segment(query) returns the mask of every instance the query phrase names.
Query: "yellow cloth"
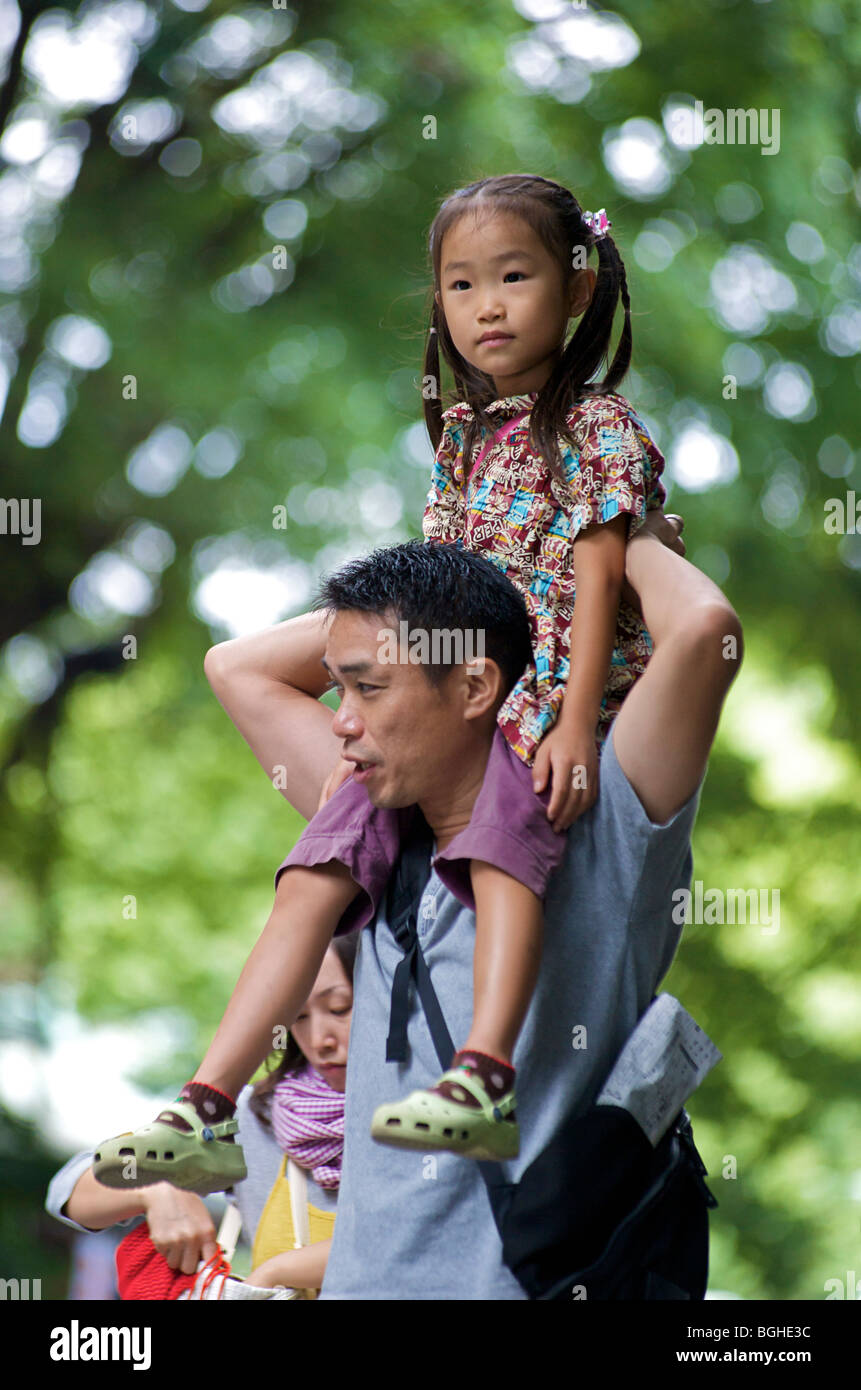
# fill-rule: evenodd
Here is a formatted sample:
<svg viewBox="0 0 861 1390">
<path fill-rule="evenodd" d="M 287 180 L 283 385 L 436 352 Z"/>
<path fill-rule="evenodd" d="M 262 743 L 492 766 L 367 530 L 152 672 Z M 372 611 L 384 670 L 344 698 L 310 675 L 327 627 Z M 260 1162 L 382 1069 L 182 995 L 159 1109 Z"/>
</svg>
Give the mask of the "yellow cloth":
<svg viewBox="0 0 861 1390">
<path fill-rule="evenodd" d="M 254 1239 L 252 1254 L 252 1268 L 277 1255 L 296 1248 L 296 1236 L 292 1219 L 289 1184 L 286 1176 L 287 1158 L 285 1154 L 261 1216 Z M 310 1244 L 329 1239 L 332 1235 L 335 1217 L 334 1213 L 318 1209 L 308 1202 Z"/>
</svg>

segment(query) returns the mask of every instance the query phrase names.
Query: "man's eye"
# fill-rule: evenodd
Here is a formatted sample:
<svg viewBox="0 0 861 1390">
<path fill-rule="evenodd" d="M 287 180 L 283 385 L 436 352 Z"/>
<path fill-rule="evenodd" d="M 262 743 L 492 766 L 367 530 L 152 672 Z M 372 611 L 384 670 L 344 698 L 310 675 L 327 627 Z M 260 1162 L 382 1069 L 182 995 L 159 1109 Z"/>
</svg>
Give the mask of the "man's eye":
<svg viewBox="0 0 861 1390">
<path fill-rule="evenodd" d="M 373 685 L 367 683 L 357 682 L 357 689 L 363 692 L 369 691 L 377 689 L 377 687 Z"/>
</svg>

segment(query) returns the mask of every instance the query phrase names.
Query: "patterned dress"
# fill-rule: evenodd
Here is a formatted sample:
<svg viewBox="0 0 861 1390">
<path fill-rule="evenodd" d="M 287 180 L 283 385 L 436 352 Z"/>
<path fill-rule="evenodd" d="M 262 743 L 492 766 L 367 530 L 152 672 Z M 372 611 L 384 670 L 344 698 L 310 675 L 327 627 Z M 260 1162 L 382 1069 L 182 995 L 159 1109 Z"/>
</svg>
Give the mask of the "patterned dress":
<svg viewBox="0 0 861 1390">
<path fill-rule="evenodd" d="M 513 582 L 525 599 L 532 632 L 533 658 L 499 710 L 498 725 L 514 751 L 529 766 L 541 741 L 559 716 L 570 669 L 570 631 L 575 599 L 573 544 L 582 528 L 627 512 L 631 517 L 629 537 L 642 527 L 646 510 L 662 506 L 667 494 L 660 480 L 665 461 L 644 425 L 623 396 L 613 393 L 584 399 L 571 409 L 566 419 L 579 446 L 576 451 L 560 436 L 559 441 L 566 481 L 562 485 L 528 444 L 528 416 L 502 441 L 491 446 L 469 480 L 465 475 L 463 455 L 464 428 L 474 413 L 466 402 L 443 411 L 444 430 L 435 459 L 421 530 L 427 542 L 450 542 L 484 554 Z M 644 671 L 652 651 L 652 640 L 639 615 L 623 601 L 619 608 L 611 668 L 600 709 L 597 739 L 600 748 L 627 692 Z M 532 408 L 538 392 L 497 399 L 486 410 L 499 426 Z"/>
</svg>

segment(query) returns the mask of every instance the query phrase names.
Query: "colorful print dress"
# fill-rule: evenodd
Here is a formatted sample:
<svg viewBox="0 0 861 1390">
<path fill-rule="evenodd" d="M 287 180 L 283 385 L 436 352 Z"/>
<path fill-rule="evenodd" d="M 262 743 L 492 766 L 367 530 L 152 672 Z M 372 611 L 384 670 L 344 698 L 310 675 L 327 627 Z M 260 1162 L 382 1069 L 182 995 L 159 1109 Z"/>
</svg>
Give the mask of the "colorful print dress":
<svg viewBox="0 0 861 1390">
<path fill-rule="evenodd" d="M 463 457 L 464 428 L 474 413 L 466 402 L 443 411 L 444 430 L 437 451 L 422 524 L 425 541 L 456 543 L 485 555 L 516 585 L 526 602 L 532 632 L 533 658 L 500 709 L 497 723 L 514 751 L 529 766 L 540 743 L 559 715 L 570 670 L 570 631 L 575 599 L 573 544 L 583 527 L 630 513 L 629 538 L 642 526 L 647 509 L 661 507 L 667 495 L 660 479 L 665 461 L 644 425 L 623 396 L 615 393 L 585 398 L 570 410 L 567 418 L 578 449 L 559 436 L 566 484 L 553 477 L 544 460 L 529 447 L 527 415 L 501 442 L 491 445 L 473 476 L 467 480 Z M 645 669 L 652 650 L 652 640 L 639 614 L 623 601 L 620 605 L 611 667 L 600 710 L 596 740 L 601 745 L 627 693 Z M 498 426 L 532 408 L 537 391 L 496 400 L 486 409 Z"/>
</svg>

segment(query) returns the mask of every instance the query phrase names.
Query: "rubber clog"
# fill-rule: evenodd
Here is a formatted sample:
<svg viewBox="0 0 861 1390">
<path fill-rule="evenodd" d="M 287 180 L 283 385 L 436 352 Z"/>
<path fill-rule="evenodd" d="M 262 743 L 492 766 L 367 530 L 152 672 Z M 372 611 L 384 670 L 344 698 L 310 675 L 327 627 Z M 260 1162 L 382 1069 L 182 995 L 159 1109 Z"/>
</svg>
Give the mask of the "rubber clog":
<svg viewBox="0 0 861 1390">
<path fill-rule="evenodd" d="M 479 1160 L 505 1160 L 515 1158 L 519 1153 L 519 1129 L 516 1121 L 507 1121 L 506 1116 L 514 1110 L 516 1102 L 513 1089 L 497 1102 L 492 1101 L 479 1078 L 458 1067 L 445 1072 L 440 1078 L 465 1088 L 480 1103 L 480 1109 L 465 1106 L 429 1090 L 415 1090 L 402 1101 L 380 1105 L 373 1114 L 370 1136 L 376 1141 L 390 1146 L 423 1151 L 442 1150 Z"/>
<path fill-rule="evenodd" d="M 177 1187 L 203 1195 L 230 1187 L 248 1176 L 243 1151 L 239 1144 L 219 1142 L 224 1136 L 238 1133 L 238 1122 L 232 1119 L 209 1125 L 202 1121 L 191 1103 L 179 1100 L 164 1109 L 183 1118 L 192 1128 L 191 1132 L 183 1132 L 157 1119 L 135 1131 L 118 1135 L 100 1144 L 94 1156 L 93 1171 L 96 1180 L 108 1187 L 121 1189 L 148 1186 L 165 1180 Z"/>
</svg>

